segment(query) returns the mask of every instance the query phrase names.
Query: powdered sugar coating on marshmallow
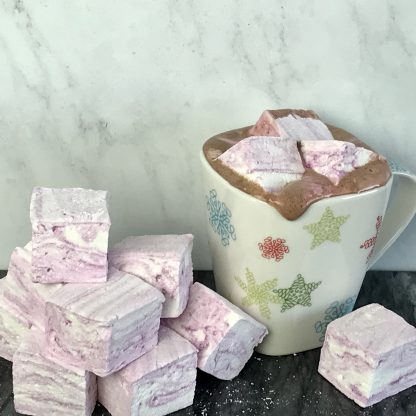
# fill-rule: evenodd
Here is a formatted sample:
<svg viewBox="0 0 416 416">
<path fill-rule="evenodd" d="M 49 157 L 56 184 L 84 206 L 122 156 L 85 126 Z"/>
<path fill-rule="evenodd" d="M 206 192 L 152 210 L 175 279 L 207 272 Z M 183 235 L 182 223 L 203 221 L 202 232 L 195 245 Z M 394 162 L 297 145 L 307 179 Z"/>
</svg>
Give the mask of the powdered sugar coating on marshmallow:
<svg viewBox="0 0 416 416">
<path fill-rule="evenodd" d="M 159 341 L 156 347 L 118 372 L 98 380 L 98 391 L 100 403 L 105 406 L 113 416 L 128 416 L 146 414 L 154 416 L 163 416 L 192 405 L 194 396 L 196 381 L 197 351 L 190 343 L 170 329 L 161 325 L 159 335 Z"/>
<path fill-rule="evenodd" d="M 160 292 L 140 279 L 114 269 L 110 271 L 109 279 L 106 283 L 86 284 L 68 284 L 57 291 L 48 299 L 46 307 L 46 335 L 48 343 L 48 351 L 51 357 L 88 370 L 100 376 L 105 376 L 117 371 L 147 352 L 156 345 L 162 306 L 164 298 Z"/>
<path fill-rule="evenodd" d="M 312 118 L 302 118 L 296 115 L 289 115 L 289 116 L 278 119 L 279 130 L 281 131 L 281 136 L 283 139 L 298 140 L 333 140 L 334 138 L 326 125 L 321 120 Z"/>
<path fill-rule="evenodd" d="M 288 140 L 284 140 L 278 137 L 255 136 L 251 136 L 240 141 L 222 154 L 218 158 L 223 164 L 249 180 L 257 183 L 267 191 L 278 191 L 285 185 L 291 181 L 298 180 L 302 177 L 305 170 L 297 147 L 296 141 Z"/>
<path fill-rule="evenodd" d="M 323 376 L 348 397 L 363 407 L 367 407 L 416 384 L 416 329 L 395 313 L 377 304 L 370 304 L 330 323 L 327 329 L 319 365 L 319 373 Z"/>
<path fill-rule="evenodd" d="M 162 320 L 165 324 L 192 343 L 198 350 L 198 368 L 220 379 L 229 380 L 237 376 L 253 353 L 254 347 L 260 343 L 267 334 L 267 328 L 218 294 L 200 283 L 194 283 L 191 288 L 188 304 L 183 314 L 179 318 Z"/>
<path fill-rule="evenodd" d="M 107 252 L 110 223 L 107 206 L 107 192 L 78 188 L 69 188 L 59 189 L 38 187 L 33 190 L 30 209 L 30 216 L 32 224 L 32 238 L 33 250 L 32 269 L 34 282 L 46 283 L 81 282 L 101 282 L 106 280 L 107 272 Z"/>
<path fill-rule="evenodd" d="M 273 136 L 296 141 L 303 140 L 333 140 L 333 137 L 327 126 L 320 120 L 316 114 L 311 111 L 297 110 L 287 111 L 289 110 L 265 110 L 260 117 L 254 126 L 250 129 L 249 133 L 254 136 Z"/>
<path fill-rule="evenodd" d="M 364 165 L 377 158 L 377 154 L 367 149 L 360 147 L 356 147 L 353 143 L 335 140 L 331 141 L 323 140 L 315 141 L 301 141 L 301 151 L 306 167 L 312 169 L 318 173 L 327 177 L 336 185 L 338 184 L 343 177 L 356 168 Z"/>
<path fill-rule="evenodd" d="M 35 187 L 32 194 L 30 210 L 30 216 L 32 224 L 40 224 L 45 223 L 57 225 L 65 225 L 69 223 L 80 224 L 101 223 L 110 224 L 110 219 L 107 206 L 107 192 L 105 191 L 80 188 L 55 188 Z"/>
<path fill-rule="evenodd" d="M 165 297 L 165 302 L 162 309 L 162 317 L 178 317 L 186 307 L 189 295 L 189 289 L 193 279 L 193 275 L 191 254 L 193 242 L 193 237 L 190 233 L 183 235 L 156 235 L 134 236 L 129 237 L 116 244 L 109 252 L 109 263 L 118 269 L 139 277 L 161 291 Z"/>
<path fill-rule="evenodd" d="M 32 328 L 24 339 L 14 355 L 13 370 L 13 387 L 15 408 L 17 412 L 37 416 L 54 415 L 77 416 L 91 416 L 96 403 L 97 391 L 96 375 L 66 364 L 53 361 L 45 357 L 45 342 L 44 333 L 36 328 Z"/>
</svg>

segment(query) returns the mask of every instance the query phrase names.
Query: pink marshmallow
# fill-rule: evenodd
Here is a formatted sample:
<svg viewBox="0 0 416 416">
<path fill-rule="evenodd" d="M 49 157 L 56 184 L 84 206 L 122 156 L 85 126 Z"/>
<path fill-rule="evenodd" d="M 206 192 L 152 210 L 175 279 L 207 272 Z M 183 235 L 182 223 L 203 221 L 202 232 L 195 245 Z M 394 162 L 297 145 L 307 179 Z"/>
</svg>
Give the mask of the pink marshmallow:
<svg viewBox="0 0 416 416">
<path fill-rule="evenodd" d="M 46 335 L 48 343 L 48 353 L 50 357 L 72 365 L 86 369 L 100 376 L 104 376 L 114 373 L 150 350 L 156 345 L 162 306 L 164 298 L 160 292 L 140 279 L 114 269 L 110 271 L 109 279 L 106 283 L 73 284 L 66 285 L 57 291 L 48 299 L 46 307 Z"/>
<path fill-rule="evenodd" d="M 186 307 L 189 295 L 189 288 L 193 280 L 193 275 L 191 254 L 193 242 L 193 237 L 190 233 L 183 235 L 152 235 L 128 237 L 114 246 L 109 252 L 109 263 L 118 269 L 139 277 L 161 291 L 165 297 L 165 302 L 162 309 L 162 317 L 178 317 Z"/>
<path fill-rule="evenodd" d="M 24 337 L 30 331 L 30 324 L 25 317 L 19 312 L 11 308 L 4 296 L 4 291 L 8 285 L 8 279 L 3 277 L 0 281 L 0 356 L 7 360 L 12 361 L 13 355 Z"/>
<path fill-rule="evenodd" d="M 416 329 L 395 313 L 377 304 L 370 304 L 330 323 L 327 328 L 324 344 L 322 348 L 318 372 L 343 393 L 362 407 L 367 407 L 416 384 Z"/>
<path fill-rule="evenodd" d="M 33 190 L 30 209 L 30 216 L 32 224 L 32 232 L 33 254 L 32 263 L 33 281 L 43 283 L 88 282 L 104 282 L 107 277 L 107 251 L 110 222 L 107 206 L 107 192 L 78 188 L 70 188 L 58 189 L 37 187 Z"/>
<path fill-rule="evenodd" d="M 328 177 L 336 186 L 347 173 L 351 172 L 356 168 L 364 165 L 372 160 L 376 159 L 377 155 L 371 151 L 360 147 L 356 147 L 353 143 L 334 140 L 330 141 L 324 140 L 318 140 L 314 141 L 301 141 L 301 152 L 307 168 L 311 168 L 318 173 Z"/>
<path fill-rule="evenodd" d="M 294 112 L 283 117 L 278 117 L 271 111 L 265 110 L 260 117 L 256 124 L 249 130 L 249 134 L 255 136 L 275 136 L 296 141 L 301 140 L 333 140 L 333 136 L 326 125 L 322 121 L 315 117 L 302 117 Z"/>
<path fill-rule="evenodd" d="M 159 341 L 156 347 L 118 372 L 109 376 L 98 379 L 98 393 L 100 403 L 105 406 L 112 416 L 121 416 L 142 415 L 163 416 L 192 405 L 195 391 L 196 379 L 197 351 L 190 343 L 168 328 L 160 326 Z"/>
<path fill-rule="evenodd" d="M 24 339 L 14 355 L 13 370 L 13 381 L 14 403 L 17 412 L 35 416 L 55 415 L 76 416 L 90 416 L 95 408 L 97 396 L 97 389 L 96 376 L 88 372 L 66 364 L 53 361 L 45 356 L 45 334 L 36 328 L 32 328 Z"/>
<path fill-rule="evenodd" d="M 45 325 L 45 314 L 46 300 L 52 293 L 60 288 L 63 284 L 46 284 L 36 283 L 32 282 L 31 263 L 32 258 L 31 247 L 30 243 L 23 248 L 17 247 L 12 253 L 9 265 L 7 277 L 8 284 L 4 289 L 4 296 L 8 302 L 10 307 L 20 313 L 31 325 L 35 325 L 44 331 Z"/>
<path fill-rule="evenodd" d="M 218 158 L 222 163 L 239 174 L 258 184 L 268 191 L 278 191 L 285 185 L 291 181 L 300 179 L 304 172 L 304 167 L 295 141 L 282 139 L 277 137 L 251 136 L 240 141 L 225 152 Z"/>
<path fill-rule="evenodd" d="M 229 380 L 237 376 L 252 355 L 254 347 L 260 343 L 267 334 L 267 328 L 260 323 L 218 294 L 201 284 L 195 282 L 191 288 L 189 301 L 186 309 L 180 317 L 173 319 L 164 319 L 164 323 L 193 344 L 198 350 L 198 368 L 220 379 Z"/>
</svg>

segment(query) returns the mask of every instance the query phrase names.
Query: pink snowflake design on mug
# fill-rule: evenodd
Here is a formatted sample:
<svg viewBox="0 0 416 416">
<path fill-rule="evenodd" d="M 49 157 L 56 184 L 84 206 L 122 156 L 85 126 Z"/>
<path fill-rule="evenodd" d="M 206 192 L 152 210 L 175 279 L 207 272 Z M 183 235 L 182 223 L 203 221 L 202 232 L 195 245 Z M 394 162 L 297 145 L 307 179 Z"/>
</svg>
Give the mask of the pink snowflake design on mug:
<svg viewBox="0 0 416 416">
<path fill-rule="evenodd" d="M 376 242 L 380 228 L 382 224 L 382 216 L 377 216 L 376 227 L 376 231 L 375 235 L 363 242 L 360 246 L 361 249 L 366 249 L 371 248 L 370 252 L 368 254 L 367 258 L 367 262 L 368 262 L 373 253 Z"/>
<path fill-rule="evenodd" d="M 258 247 L 262 252 L 262 257 L 269 259 L 274 259 L 278 262 L 282 260 L 285 254 L 289 253 L 289 247 L 285 244 L 286 240 L 280 238 L 274 239 L 270 236 L 269 236 L 264 239 L 263 243 L 258 243 Z"/>
</svg>

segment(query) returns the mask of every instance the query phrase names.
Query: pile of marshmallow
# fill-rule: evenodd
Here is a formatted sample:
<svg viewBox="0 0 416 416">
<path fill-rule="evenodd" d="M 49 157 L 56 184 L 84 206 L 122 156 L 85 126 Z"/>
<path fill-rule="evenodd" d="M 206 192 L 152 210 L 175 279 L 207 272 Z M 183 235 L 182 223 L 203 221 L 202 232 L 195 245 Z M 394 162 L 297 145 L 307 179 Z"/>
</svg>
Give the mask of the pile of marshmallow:
<svg viewBox="0 0 416 416">
<path fill-rule="evenodd" d="M 13 250 L 7 276 L 0 280 L 0 356 L 13 362 L 13 383 L 15 407 L 18 412 L 30 415 L 62 414 L 66 416 L 92 415 L 97 399 L 115 416 L 125 416 L 133 414 L 165 415 L 191 405 L 195 395 L 196 367 L 218 378 L 227 380 L 236 377 L 267 333 L 265 327 L 210 289 L 193 281 L 191 254 L 193 235 L 161 235 L 129 237 L 107 251 L 110 225 L 106 192 L 78 188 L 56 189 L 38 187 L 33 190 L 30 209 L 32 228 L 32 241 L 24 247 Z"/>
<path fill-rule="evenodd" d="M 265 110 L 257 122 L 249 131 L 250 136 L 240 141 L 216 158 L 229 168 L 249 180 L 258 184 L 267 192 L 277 192 L 290 182 L 301 179 L 307 167 L 326 177 L 335 185 L 338 185 L 342 178 L 356 168 L 363 166 L 379 157 L 376 153 L 362 147 L 358 147 L 350 142 L 335 140 L 327 126 L 311 111 L 303 111 L 303 116 L 294 112 L 287 114 L 285 110 Z"/>
</svg>

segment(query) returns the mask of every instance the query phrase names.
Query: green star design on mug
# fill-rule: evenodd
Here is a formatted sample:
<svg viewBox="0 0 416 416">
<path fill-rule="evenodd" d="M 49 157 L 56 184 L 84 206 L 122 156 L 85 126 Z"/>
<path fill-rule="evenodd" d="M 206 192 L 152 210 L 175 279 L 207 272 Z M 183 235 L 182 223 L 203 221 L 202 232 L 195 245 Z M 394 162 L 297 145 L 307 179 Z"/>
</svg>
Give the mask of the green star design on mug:
<svg viewBox="0 0 416 416">
<path fill-rule="evenodd" d="M 259 284 L 256 281 L 253 273 L 247 268 L 245 273 L 247 284 L 241 278 L 236 276 L 234 277 L 240 288 L 247 294 L 242 299 L 243 306 L 259 305 L 260 315 L 267 319 L 271 319 L 271 312 L 269 307 L 269 303 L 273 303 L 278 304 L 282 302 L 280 297 L 272 292 L 272 289 L 276 287 L 277 283 L 277 278 L 265 281 Z"/>
<path fill-rule="evenodd" d="M 308 306 L 308 307 L 312 306 L 311 301 L 311 292 L 317 288 L 321 283 L 321 281 L 309 283 L 306 283 L 302 275 L 298 274 L 296 278 L 292 284 L 289 288 L 281 289 L 274 289 L 273 292 L 277 294 L 283 301 L 281 312 L 285 312 L 285 310 L 290 309 L 297 305 Z"/>
<path fill-rule="evenodd" d="M 311 246 L 311 249 L 313 249 L 321 244 L 326 241 L 337 242 L 341 242 L 340 233 L 340 228 L 348 219 L 350 215 L 335 217 L 334 213 L 331 208 L 327 207 L 322 215 L 320 220 L 316 223 L 310 224 L 303 227 L 305 229 L 314 236 Z"/>
</svg>

